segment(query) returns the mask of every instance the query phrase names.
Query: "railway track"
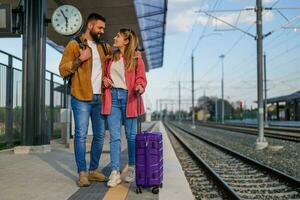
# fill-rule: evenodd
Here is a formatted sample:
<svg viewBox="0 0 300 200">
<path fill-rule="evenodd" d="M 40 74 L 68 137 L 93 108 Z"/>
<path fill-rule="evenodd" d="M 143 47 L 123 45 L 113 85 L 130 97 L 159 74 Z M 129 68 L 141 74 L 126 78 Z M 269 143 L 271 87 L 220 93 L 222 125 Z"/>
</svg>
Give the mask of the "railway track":
<svg viewBox="0 0 300 200">
<path fill-rule="evenodd" d="M 300 142 L 300 130 L 299 128 L 281 127 L 265 127 L 264 133 L 266 137 L 280 139 L 289 141 Z M 258 135 L 258 132 L 257 127 L 253 126 L 246 126 L 232 125 L 226 124 L 208 123 L 195 123 L 200 126 L 204 126 L 212 128 L 216 128 L 221 129 L 249 134 L 254 135 Z"/>
<path fill-rule="evenodd" d="M 300 199 L 300 181 L 277 170 L 266 166 L 250 158 L 244 156 L 227 148 L 199 136 L 173 124 L 165 123 L 167 129 L 184 147 L 188 151 L 190 155 L 193 155 L 193 159 L 197 159 L 200 164 L 208 171 L 211 177 L 213 177 L 215 184 L 222 188 L 221 194 L 223 194 L 230 199 Z"/>
</svg>

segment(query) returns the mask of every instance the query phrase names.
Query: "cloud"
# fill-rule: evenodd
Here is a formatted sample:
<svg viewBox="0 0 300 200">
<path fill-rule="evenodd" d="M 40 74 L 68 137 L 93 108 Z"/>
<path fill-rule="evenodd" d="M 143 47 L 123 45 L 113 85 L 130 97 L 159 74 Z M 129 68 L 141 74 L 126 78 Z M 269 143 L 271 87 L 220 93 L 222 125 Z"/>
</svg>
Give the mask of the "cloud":
<svg viewBox="0 0 300 200">
<path fill-rule="evenodd" d="M 168 2 L 171 2 L 169 3 L 176 4 L 183 4 L 197 2 L 196 0 L 172 0 Z"/>
<path fill-rule="evenodd" d="M 200 10 L 200 6 L 193 0 L 186 1 L 182 0 L 170 0 L 172 3 L 168 12 L 167 29 L 167 34 L 173 34 L 190 31 L 195 23 L 199 25 L 206 25 L 209 17 L 203 13 L 197 13 L 196 11 Z M 231 24 L 238 26 L 249 25 L 254 23 L 256 19 L 256 13 L 253 11 L 242 11 L 241 13 L 237 12 L 231 13 L 224 13 L 220 14 L 214 13 L 210 13 Z M 231 27 L 218 20 L 214 19 L 210 21 L 209 26 L 214 28 L 227 29 Z M 265 12 L 262 19 L 266 22 L 270 21 L 274 19 L 274 14 L 271 12 Z M 204 3 L 201 7 L 203 10 L 208 9 L 208 5 Z M 264 1 L 272 2 L 272 0 L 266 0 Z"/>
<path fill-rule="evenodd" d="M 273 3 L 275 1 L 273 0 L 263 0 L 262 2 L 265 4 Z"/>
<path fill-rule="evenodd" d="M 195 10 L 187 10 L 179 13 L 175 16 L 170 17 L 167 23 L 168 23 L 168 30 L 171 32 L 187 32 L 191 29 L 197 15 L 196 16 Z"/>
<path fill-rule="evenodd" d="M 250 25 L 256 22 L 256 13 L 253 11 L 244 11 L 240 13 L 232 13 L 220 15 L 217 17 L 231 24 L 239 26 L 242 25 Z M 270 21 L 274 19 L 274 14 L 271 12 L 266 12 L 263 16 L 263 21 L 266 22 Z M 216 19 L 214 19 L 211 24 L 211 25 L 221 27 L 227 27 L 229 26 L 220 21 Z"/>
<path fill-rule="evenodd" d="M 196 11 L 200 9 L 202 7 L 207 5 L 204 5 L 204 1 L 199 2 L 199 0 L 169 0 L 168 3 L 167 24 L 167 28 L 168 34 L 172 34 L 180 32 L 185 32 L 189 31 L 193 24 L 197 15 Z"/>
<path fill-rule="evenodd" d="M 245 3 L 245 2 L 248 3 L 252 3 L 255 1 L 251 0 L 231 0 L 234 2 L 242 3 L 240 2 Z M 264 4 L 267 4 L 275 2 L 275 0 L 262 0 L 263 5 Z"/>
</svg>

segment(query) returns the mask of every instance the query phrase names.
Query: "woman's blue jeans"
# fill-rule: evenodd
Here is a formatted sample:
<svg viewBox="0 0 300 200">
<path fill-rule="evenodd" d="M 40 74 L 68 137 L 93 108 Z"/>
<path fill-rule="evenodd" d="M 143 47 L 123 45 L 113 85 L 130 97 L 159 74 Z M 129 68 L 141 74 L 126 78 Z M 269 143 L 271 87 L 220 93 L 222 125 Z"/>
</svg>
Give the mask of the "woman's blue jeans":
<svg viewBox="0 0 300 200">
<path fill-rule="evenodd" d="M 111 164 L 112 170 L 120 171 L 120 166 L 121 144 L 121 133 L 122 129 L 121 129 L 123 121 L 125 128 L 125 133 L 128 147 L 128 151 L 129 165 L 135 165 L 135 139 L 137 128 L 137 118 L 126 118 L 126 111 L 127 99 L 128 91 L 123 89 L 113 88 L 111 92 L 112 92 L 112 101 L 111 114 L 107 116 L 108 127 L 110 134 L 110 150 Z"/>
<path fill-rule="evenodd" d="M 85 171 L 87 170 L 86 163 L 86 141 L 88 129 L 89 121 L 89 117 L 91 117 L 93 136 L 90 155 L 90 166 L 89 170 L 92 171 L 98 169 L 99 161 L 101 156 L 105 135 L 105 121 L 106 117 L 101 114 L 101 104 L 100 95 L 93 95 L 92 101 L 81 101 L 73 97 L 71 99 L 71 104 L 73 112 L 75 124 L 74 142 L 74 146 L 75 158 L 78 170 L 78 172 Z"/>
</svg>

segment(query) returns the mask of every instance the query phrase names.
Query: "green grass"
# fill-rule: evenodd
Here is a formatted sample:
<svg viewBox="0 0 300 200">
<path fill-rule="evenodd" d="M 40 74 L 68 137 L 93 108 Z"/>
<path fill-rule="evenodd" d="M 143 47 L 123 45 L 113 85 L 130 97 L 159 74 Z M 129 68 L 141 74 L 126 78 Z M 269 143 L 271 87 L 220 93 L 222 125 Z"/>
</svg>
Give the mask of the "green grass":
<svg viewBox="0 0 300 200">
<path fill-rule="evenodd" d="M 54 130 L 52 136 L 51 134 L 51 139 L 57 139 L 61 138 L 61 133 L 60 129 L 56 129 L 58 130 Z"/>
<path fill-rule="evenodd" d="M 0 143 L 0 150 L 2 150 L 12 148 L 21 144 L 22 143 L 18 140 L 15 141 L 11 143 L 1 142 Z"/>
<path fill-rule="evenodd" d="M 4 141 L 5 139 L 5 134 L 0 134 L 0 142 Z"/>
</svg>

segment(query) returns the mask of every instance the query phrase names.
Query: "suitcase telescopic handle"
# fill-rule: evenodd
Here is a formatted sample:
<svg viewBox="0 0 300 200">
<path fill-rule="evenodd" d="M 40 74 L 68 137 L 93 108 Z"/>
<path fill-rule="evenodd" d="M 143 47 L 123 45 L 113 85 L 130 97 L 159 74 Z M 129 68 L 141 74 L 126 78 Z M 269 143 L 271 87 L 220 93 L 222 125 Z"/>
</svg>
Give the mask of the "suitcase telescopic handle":
<svg viewBox="0 0 300 200">
<path fill-rule="evenodd" d="M 140 94 L 138 92 L 137 94 L 137 133 L 142 133 L 141 122 L 142 124 L 141 119 L 141 98 L 142 98 Z"/>
</svg>

